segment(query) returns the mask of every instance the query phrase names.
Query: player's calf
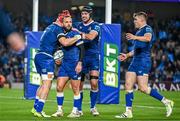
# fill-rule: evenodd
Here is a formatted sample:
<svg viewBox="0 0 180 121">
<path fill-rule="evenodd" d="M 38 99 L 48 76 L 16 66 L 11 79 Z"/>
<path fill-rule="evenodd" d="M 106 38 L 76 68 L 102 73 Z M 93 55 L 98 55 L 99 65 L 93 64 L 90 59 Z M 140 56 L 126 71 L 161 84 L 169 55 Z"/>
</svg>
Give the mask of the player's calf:
<svg viewBox="0 0 180 121">
<path fill-rule="evenodd" d="M 143 86 L 139 86 L 139 90 L 144 93 L 146 94 L 150 94 L 151 89 L 149 88 L 151 87 Z"/>
</svg>

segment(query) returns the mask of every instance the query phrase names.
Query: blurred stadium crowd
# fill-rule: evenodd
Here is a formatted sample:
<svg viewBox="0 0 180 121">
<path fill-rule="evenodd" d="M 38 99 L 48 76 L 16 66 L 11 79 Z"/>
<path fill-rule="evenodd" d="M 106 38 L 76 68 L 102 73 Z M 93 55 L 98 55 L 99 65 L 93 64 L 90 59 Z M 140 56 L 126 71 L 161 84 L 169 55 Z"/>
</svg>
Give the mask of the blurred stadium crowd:
<svg viewBox="0 0 180 121">
<path fill-rule="evenodd" d="M 153 28 L 156 33 L 157 40 L 153 48 L 152 53 L 152 70 L 150 74 L 150 80 L 154 82 L 160 82 L 167 81 L 180 82 L 180 17 L 176 17 L 176 16 L 169 18 L 161 20 L 154 14 L 151 12 L 149 12 L 149 23 Z M 23 54 L 18 54 L 9 49 L 7 44 L 4 41 L 0 40 L 0 79 L 4 79 L 8 82 L 23 82 L 24 74 L 24 58 Z M 127 32 L 134 32 L 132 17 L 132 13 L 126 11 L 122 13 L 117 10 L 113 11 L 113 15 L 112 19 L 113 23 L 120 23 L 122 26 L 122 52 L 126 52 L 130 50 L 132 43 L 125 40 L 124 34 Z M 30 31 L 32 23 L 32 17 L 26 13 L 21 13 L 15 16 L 8 12 L 3 10 L 6 14 L 11 20 L 14 25 L 16 30 L 22 33 L 26 31 Z M 43 31 L 46 26 L 47 26 L 55 20 L 56 16 L 57 15 L 49 17 L 45 15 L 39 15 L 39 31 Z M 128 67 L 128 63 L 121 63 L 121 80 L 124 80 L 124 74 Z M 96 11 L 97 15 L 94 15 L 95 20 L 99 22 L 103 22 L 101 15 L 100 17 L 101 12 Z M 72 13 L 75 21 L 81 20 L 80 19 L 77 11 Z M 0 38 L 1 40 L 5 38 Z"/>
</svg>

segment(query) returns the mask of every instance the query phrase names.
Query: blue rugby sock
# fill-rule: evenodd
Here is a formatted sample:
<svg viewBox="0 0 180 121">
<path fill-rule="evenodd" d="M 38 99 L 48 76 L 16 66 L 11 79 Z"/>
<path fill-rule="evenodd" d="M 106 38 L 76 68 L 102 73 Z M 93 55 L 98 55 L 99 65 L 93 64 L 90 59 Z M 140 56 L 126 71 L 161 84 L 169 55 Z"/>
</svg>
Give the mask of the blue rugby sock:
<svg viewBox="0 0 180 121">
<path fill-rule="evenodd" d="M 74 108 L 80 109 L 78 108 L 80 108 L 80 94 L 78 95 L 74 95 Z"/>
<path fill-rule="evenodd" d="M 98 89 L 96 90 L 91 90 L 90 93 L 91 107 L 92 108 L 94 108 L 95 107 L 98 95 Z"/>
<path fill-rule="evenodd" d="M 126 110 L 129 108 L 132 108 L 132 104 L 134 97 L 133 90 L 130 90 L 129 92 L 128 90 L 125 96 L 126 106 L 127 109 Z"/>
<path fill-rule="evenodd" d="M 35 98 L 34 105 L 34 109 L 36 109 L 39 99 L 39 96 L 36 96 Z"/>
<path fill-rule="evenodd" d="M 158 92 L 156 89 L 151 89 L 150 93 L 150 97 L 151 96 L 160 101 L 163 99 L 163 96 L 159 93 Z"/>
<path fill-rule="evenodd" d="M 64 93 L 62 92 L 57 92 L 57 99 L 58 109 L 60 110 L 62 107 L 64 100 Z"/>
<path fill-rule="evenodd" d="M 42 112 L 45 102 L 45 100 L 41 99 L 39 99 L 37 106 L 37 107 L 36 111 L 40 113 L 41 112 Z"/>
</svg>

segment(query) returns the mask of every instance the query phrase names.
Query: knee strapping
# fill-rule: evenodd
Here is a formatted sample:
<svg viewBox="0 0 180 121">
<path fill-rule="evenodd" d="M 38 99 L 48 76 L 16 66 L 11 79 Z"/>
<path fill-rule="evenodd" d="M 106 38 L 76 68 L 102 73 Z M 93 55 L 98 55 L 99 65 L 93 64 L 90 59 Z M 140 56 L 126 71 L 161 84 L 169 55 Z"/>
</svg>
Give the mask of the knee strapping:
<svg viewBox="0 0 180 121">
<path fill-rule="evenodd" d="M 90 76 L 90 80 L 94 79 L 98 80 L 100 78 L 97 76 Z"/>
<path fill-rule="evenodd" d="M 49 81 L 53 80 L 54 76 L 54 74 L 49 72 L 46 74 L 41 74 L 41 77 L 43 81 L 47 80 L 51 80 Z"/>
</svg>

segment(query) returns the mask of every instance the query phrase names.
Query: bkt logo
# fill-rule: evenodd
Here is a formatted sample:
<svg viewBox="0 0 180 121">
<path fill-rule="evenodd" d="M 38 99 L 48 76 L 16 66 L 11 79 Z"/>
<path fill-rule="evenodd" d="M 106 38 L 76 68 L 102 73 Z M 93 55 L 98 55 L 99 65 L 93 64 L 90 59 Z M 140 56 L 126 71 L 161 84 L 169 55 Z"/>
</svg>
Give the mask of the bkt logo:
<svg viewBox="0 0 180 121">
<path fill-rule="evenodd" d="M 108 43 L 104 43 L 104 73 L 103 71 L 104 79 L 104 84 L 108 86 L 117 87 L 118 87 L 118 59 L 117 61 L 118 51 L 119 53 L 117 45 Z"/>
</svg>

